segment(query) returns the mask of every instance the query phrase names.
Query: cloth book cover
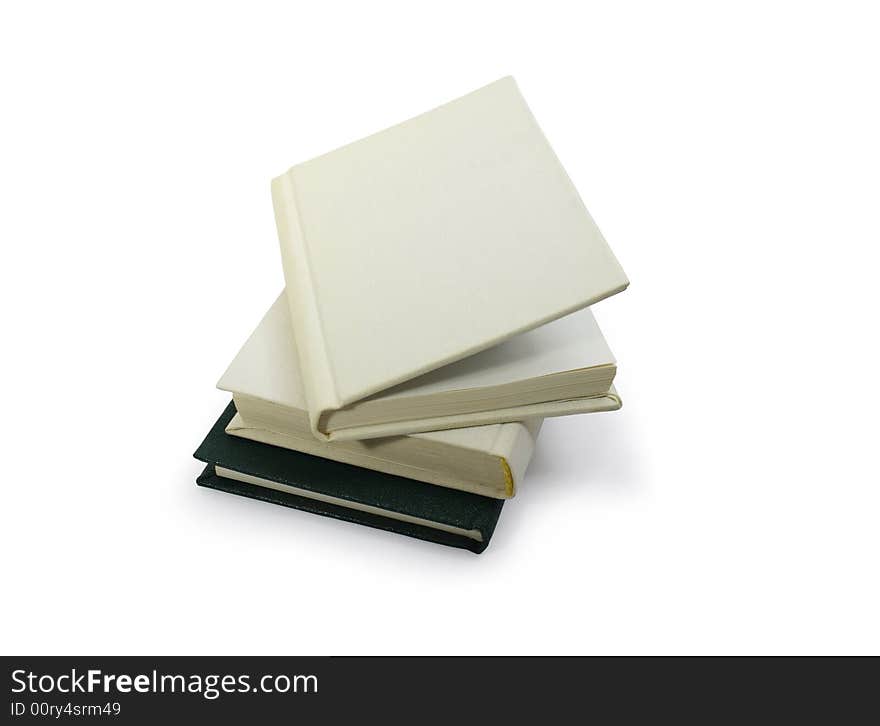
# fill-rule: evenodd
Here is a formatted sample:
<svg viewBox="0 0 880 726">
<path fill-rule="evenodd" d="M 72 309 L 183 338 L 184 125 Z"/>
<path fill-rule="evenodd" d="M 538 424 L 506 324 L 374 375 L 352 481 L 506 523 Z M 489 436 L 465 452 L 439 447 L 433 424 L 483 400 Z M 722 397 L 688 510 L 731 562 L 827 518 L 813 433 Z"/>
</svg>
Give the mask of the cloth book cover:
<svg viewBox="0 0 880 726">
<path fill-rule="evenodd" d="M 396 126 L 296 166 L 272 181 L 272 193 L 290 309 L 312 430 L 317 437 L 331 440 L 337 433 L 333 416 L 347 413 L 350 425 L 358 412 L 346 409 L 380 392 L 467 357 L 617 293 L 628 285 L 627 278 L 541 131 L 512 78 L 506 78 Z M 607 376 L 583 380 L 580 387 L 601 396 L 612 384 Z M 385 418 L 413 418 L 413 410 L 390 408 Z M 390 432 L 364 432 L 351 425 L 341 427 L 353 438 Z"/>
<path fill-rule="evenodd" d="M 224 431 L 236 412 L 231 402 L 193 455 L 208 465 L 197 479 L 199 485 L 243 496 L 480 553 L 489 545 L 503 505 L 502 500 L 436 486 L 229 435 Z"/>
</svg>

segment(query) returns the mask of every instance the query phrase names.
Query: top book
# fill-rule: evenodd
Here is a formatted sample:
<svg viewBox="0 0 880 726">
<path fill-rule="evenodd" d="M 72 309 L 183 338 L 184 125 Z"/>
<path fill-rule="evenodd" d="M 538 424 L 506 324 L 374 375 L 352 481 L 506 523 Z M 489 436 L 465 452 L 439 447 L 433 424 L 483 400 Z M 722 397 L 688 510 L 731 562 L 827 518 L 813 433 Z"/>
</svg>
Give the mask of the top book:
<svg viewBox="0 0 880 726">
<path fill-rule="evenodd" d="M 376 393 L 483 350 L 626 289 L 627 278 L 543 134 L 513 79 L 507 77 L 422 115 L 294 167 L 272 181 L 272 195 L 296 343 L 313 432 L 323 439 L 322 417 Z"/>
</svg>

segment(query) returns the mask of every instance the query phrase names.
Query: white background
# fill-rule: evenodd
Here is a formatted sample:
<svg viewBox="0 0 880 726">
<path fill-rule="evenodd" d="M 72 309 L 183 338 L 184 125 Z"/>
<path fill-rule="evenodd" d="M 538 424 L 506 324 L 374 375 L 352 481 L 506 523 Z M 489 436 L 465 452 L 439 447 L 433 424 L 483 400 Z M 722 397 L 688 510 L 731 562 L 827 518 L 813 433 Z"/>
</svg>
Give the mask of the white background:
<svg viewBox="0 0 880 726">
<path fill-rule="evenodd" d="M 184 4 L 4 3 L 0 16 L 0 242 L 2 246 L 2 580 L 0 641 L 6 653 L 863 653 L 880 651 L 878 416 L 878 261 L 880 189 L 879 20 L 870 3 L 447 3 Z M 621 413 L 551 420 L 519 497 L 506 505 L 492 545 L 480 556 L 196 488 L 193 451 L 228 399 L 213 384 L 283 285 L 268 180 L 288 167 L 437 105 L 512 73 L 633 283 L 628 291 L 595 307 L 620 364 Z"/>
</svg>

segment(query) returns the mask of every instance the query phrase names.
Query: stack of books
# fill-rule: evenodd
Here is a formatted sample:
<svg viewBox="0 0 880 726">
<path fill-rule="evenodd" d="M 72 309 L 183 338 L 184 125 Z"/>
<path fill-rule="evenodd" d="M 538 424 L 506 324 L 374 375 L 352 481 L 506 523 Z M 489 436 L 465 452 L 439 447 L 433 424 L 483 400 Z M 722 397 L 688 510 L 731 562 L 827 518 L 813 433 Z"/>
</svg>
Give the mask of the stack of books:
<svg viewBox="0 0 880 726">
<path fill-rule="evenodd" d="M 408 121 L 296 166 L 272 181 L 272 194 L 286 286 L 220 379 L 218 386 L 233 398 L 194 456 L 207 464 L 197 481 L 202 486 L 478 552 L 487 547 L 506 499 L 513 497 L 525 474 L 544 418 L 617 410 L 622 404 L 613 384 L 617 364 L 590 310 L 591 305 L 626 288 L 628 280 L 547 141 L 512 78 L 506 78 Z"/>
</svg>

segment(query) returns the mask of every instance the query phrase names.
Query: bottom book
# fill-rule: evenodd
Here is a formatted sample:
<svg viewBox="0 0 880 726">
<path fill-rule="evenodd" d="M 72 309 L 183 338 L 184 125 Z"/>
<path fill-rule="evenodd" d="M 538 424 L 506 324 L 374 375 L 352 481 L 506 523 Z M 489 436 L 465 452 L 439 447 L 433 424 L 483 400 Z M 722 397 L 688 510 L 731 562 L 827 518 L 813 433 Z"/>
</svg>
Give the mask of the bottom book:
<svg viewBox="0 0 880 726">
<path fill-rule="evenodd" d="M 193 455 L 208 465 L 196 481 L 202 486 L 413 537 L 480 553 L 488 546 L 504 504 L 502 500 L 424 483 L 229 435 L 224 430 L 237 411 L 231 402 Z"/>
</svg>

